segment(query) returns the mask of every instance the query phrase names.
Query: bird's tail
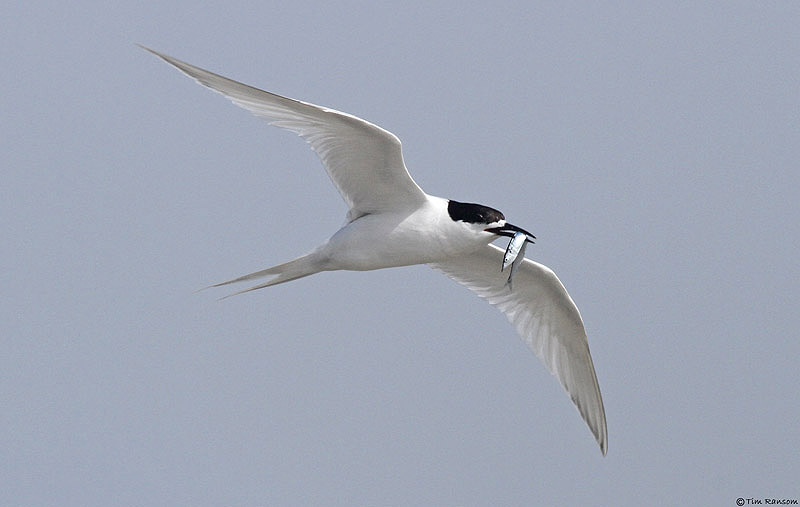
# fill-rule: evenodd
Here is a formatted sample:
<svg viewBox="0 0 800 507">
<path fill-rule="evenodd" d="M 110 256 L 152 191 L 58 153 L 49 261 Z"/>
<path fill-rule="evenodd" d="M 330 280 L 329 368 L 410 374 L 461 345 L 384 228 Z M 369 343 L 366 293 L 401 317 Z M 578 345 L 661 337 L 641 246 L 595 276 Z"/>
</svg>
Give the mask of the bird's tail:
<svg viewBox="0 0 800 507">
<path fill-rule="evenodd" d="M 230 280 L 211 285 L 206 288 L 218 287 L 240 282 L 262 278 L 274 275 L 270 280 L 252 287 L 224 296 L 223 299 L 240 294 L 301 278 L 325 270 L 321 262 L 315 252 L 308 254 L 285 263 L 252 273 Z"/>
</svg>

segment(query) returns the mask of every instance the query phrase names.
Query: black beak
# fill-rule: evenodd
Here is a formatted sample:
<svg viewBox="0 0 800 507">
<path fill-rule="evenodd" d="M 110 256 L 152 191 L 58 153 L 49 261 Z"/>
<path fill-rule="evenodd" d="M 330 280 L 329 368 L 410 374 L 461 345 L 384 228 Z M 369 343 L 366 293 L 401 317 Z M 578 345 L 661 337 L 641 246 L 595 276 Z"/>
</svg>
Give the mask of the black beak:
<svg viewBox="0 0 800 507">
<path fill-rule="evenodd" d="M 534 243 L 535 236 L 523 229 L 512 224 L 507 223 L 501 227 L 488 228 L 484 230 L 501 236 L 509 237 L 513 238 L 516 233 L 523 233 L 527 236 L 526 241 L 532 243 Z"/>
</svg>

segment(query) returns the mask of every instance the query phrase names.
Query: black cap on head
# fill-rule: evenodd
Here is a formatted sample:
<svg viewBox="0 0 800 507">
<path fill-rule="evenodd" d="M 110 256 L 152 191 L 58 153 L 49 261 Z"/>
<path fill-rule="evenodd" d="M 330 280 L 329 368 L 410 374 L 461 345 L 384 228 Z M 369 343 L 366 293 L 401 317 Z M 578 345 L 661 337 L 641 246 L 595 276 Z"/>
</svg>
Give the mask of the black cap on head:
<svg viewBox="0 0 800 507">
<path fill-rule="evenodd" d="M 505 220 L 504 215 L 498 210 L 478 204 L 472 203 L 463 203 L 449 199 L 448 206 L 448 213 L 453 221 L 461 221 L 470 223 L 485 224 L 495 223 L 501 220 Z"/>
</svg>

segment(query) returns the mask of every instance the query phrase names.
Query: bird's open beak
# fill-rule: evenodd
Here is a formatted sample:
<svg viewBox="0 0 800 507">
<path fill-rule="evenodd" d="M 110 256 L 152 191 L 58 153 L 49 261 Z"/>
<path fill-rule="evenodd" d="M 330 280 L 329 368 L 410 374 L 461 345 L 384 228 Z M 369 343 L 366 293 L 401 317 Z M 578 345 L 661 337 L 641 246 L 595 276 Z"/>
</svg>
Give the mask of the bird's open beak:
<svg viewBox="0 0 800 507">
<path fill-rule="evenodd" d="M 527 236 L 526 241 L 532 243 L 534 243 L 535 236 L 523 229 L 512 224 L 506 223 L 503 227 L 498 227 L 488 228 L 484 230 L 501 236 L 509 237 L 513 238 L 516 233 L 523 233 Z"/>
</svg>

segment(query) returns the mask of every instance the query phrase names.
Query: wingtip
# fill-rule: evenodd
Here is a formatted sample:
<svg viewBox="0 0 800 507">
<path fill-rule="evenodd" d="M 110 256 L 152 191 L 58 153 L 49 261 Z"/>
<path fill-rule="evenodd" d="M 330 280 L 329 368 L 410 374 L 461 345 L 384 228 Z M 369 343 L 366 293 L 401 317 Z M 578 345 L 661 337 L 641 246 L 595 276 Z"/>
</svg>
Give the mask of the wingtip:
<svg viewBox="0 0 800 507">
<path fill-rule="evenodd" d="M 165 54 L 151 48 L 142 44 L 135 42 L 134 44 L 139 47 L 150 53 L 171 64 L 179 68 L 181 67 L 175 62 L 182 63 L 186 64 L 178 60 Z"/>
<path fill-rule="evenodd" d="M 170 64 L 180 68 L 175 62 L 175 59 L 158 51 L 139 43 L 133 43 L 137 46 L 157 57 L 165 61 Z"/>
<path fill-rule="evenodd" d="M 604 457 L 607 455 L 608 449 L 608 441 L 607 432 L 604 426 L 601 434 L 597 436 L 597 443 L 599 444 L 601 452 Z"/>
<path fill-rule="evenodd" d="M 155 50 L 154 50 L 140 43 L 136 42 L 134 42 L 135 45 L 151 53 L 159 55 L 158 54 Z"/>
</svg>

